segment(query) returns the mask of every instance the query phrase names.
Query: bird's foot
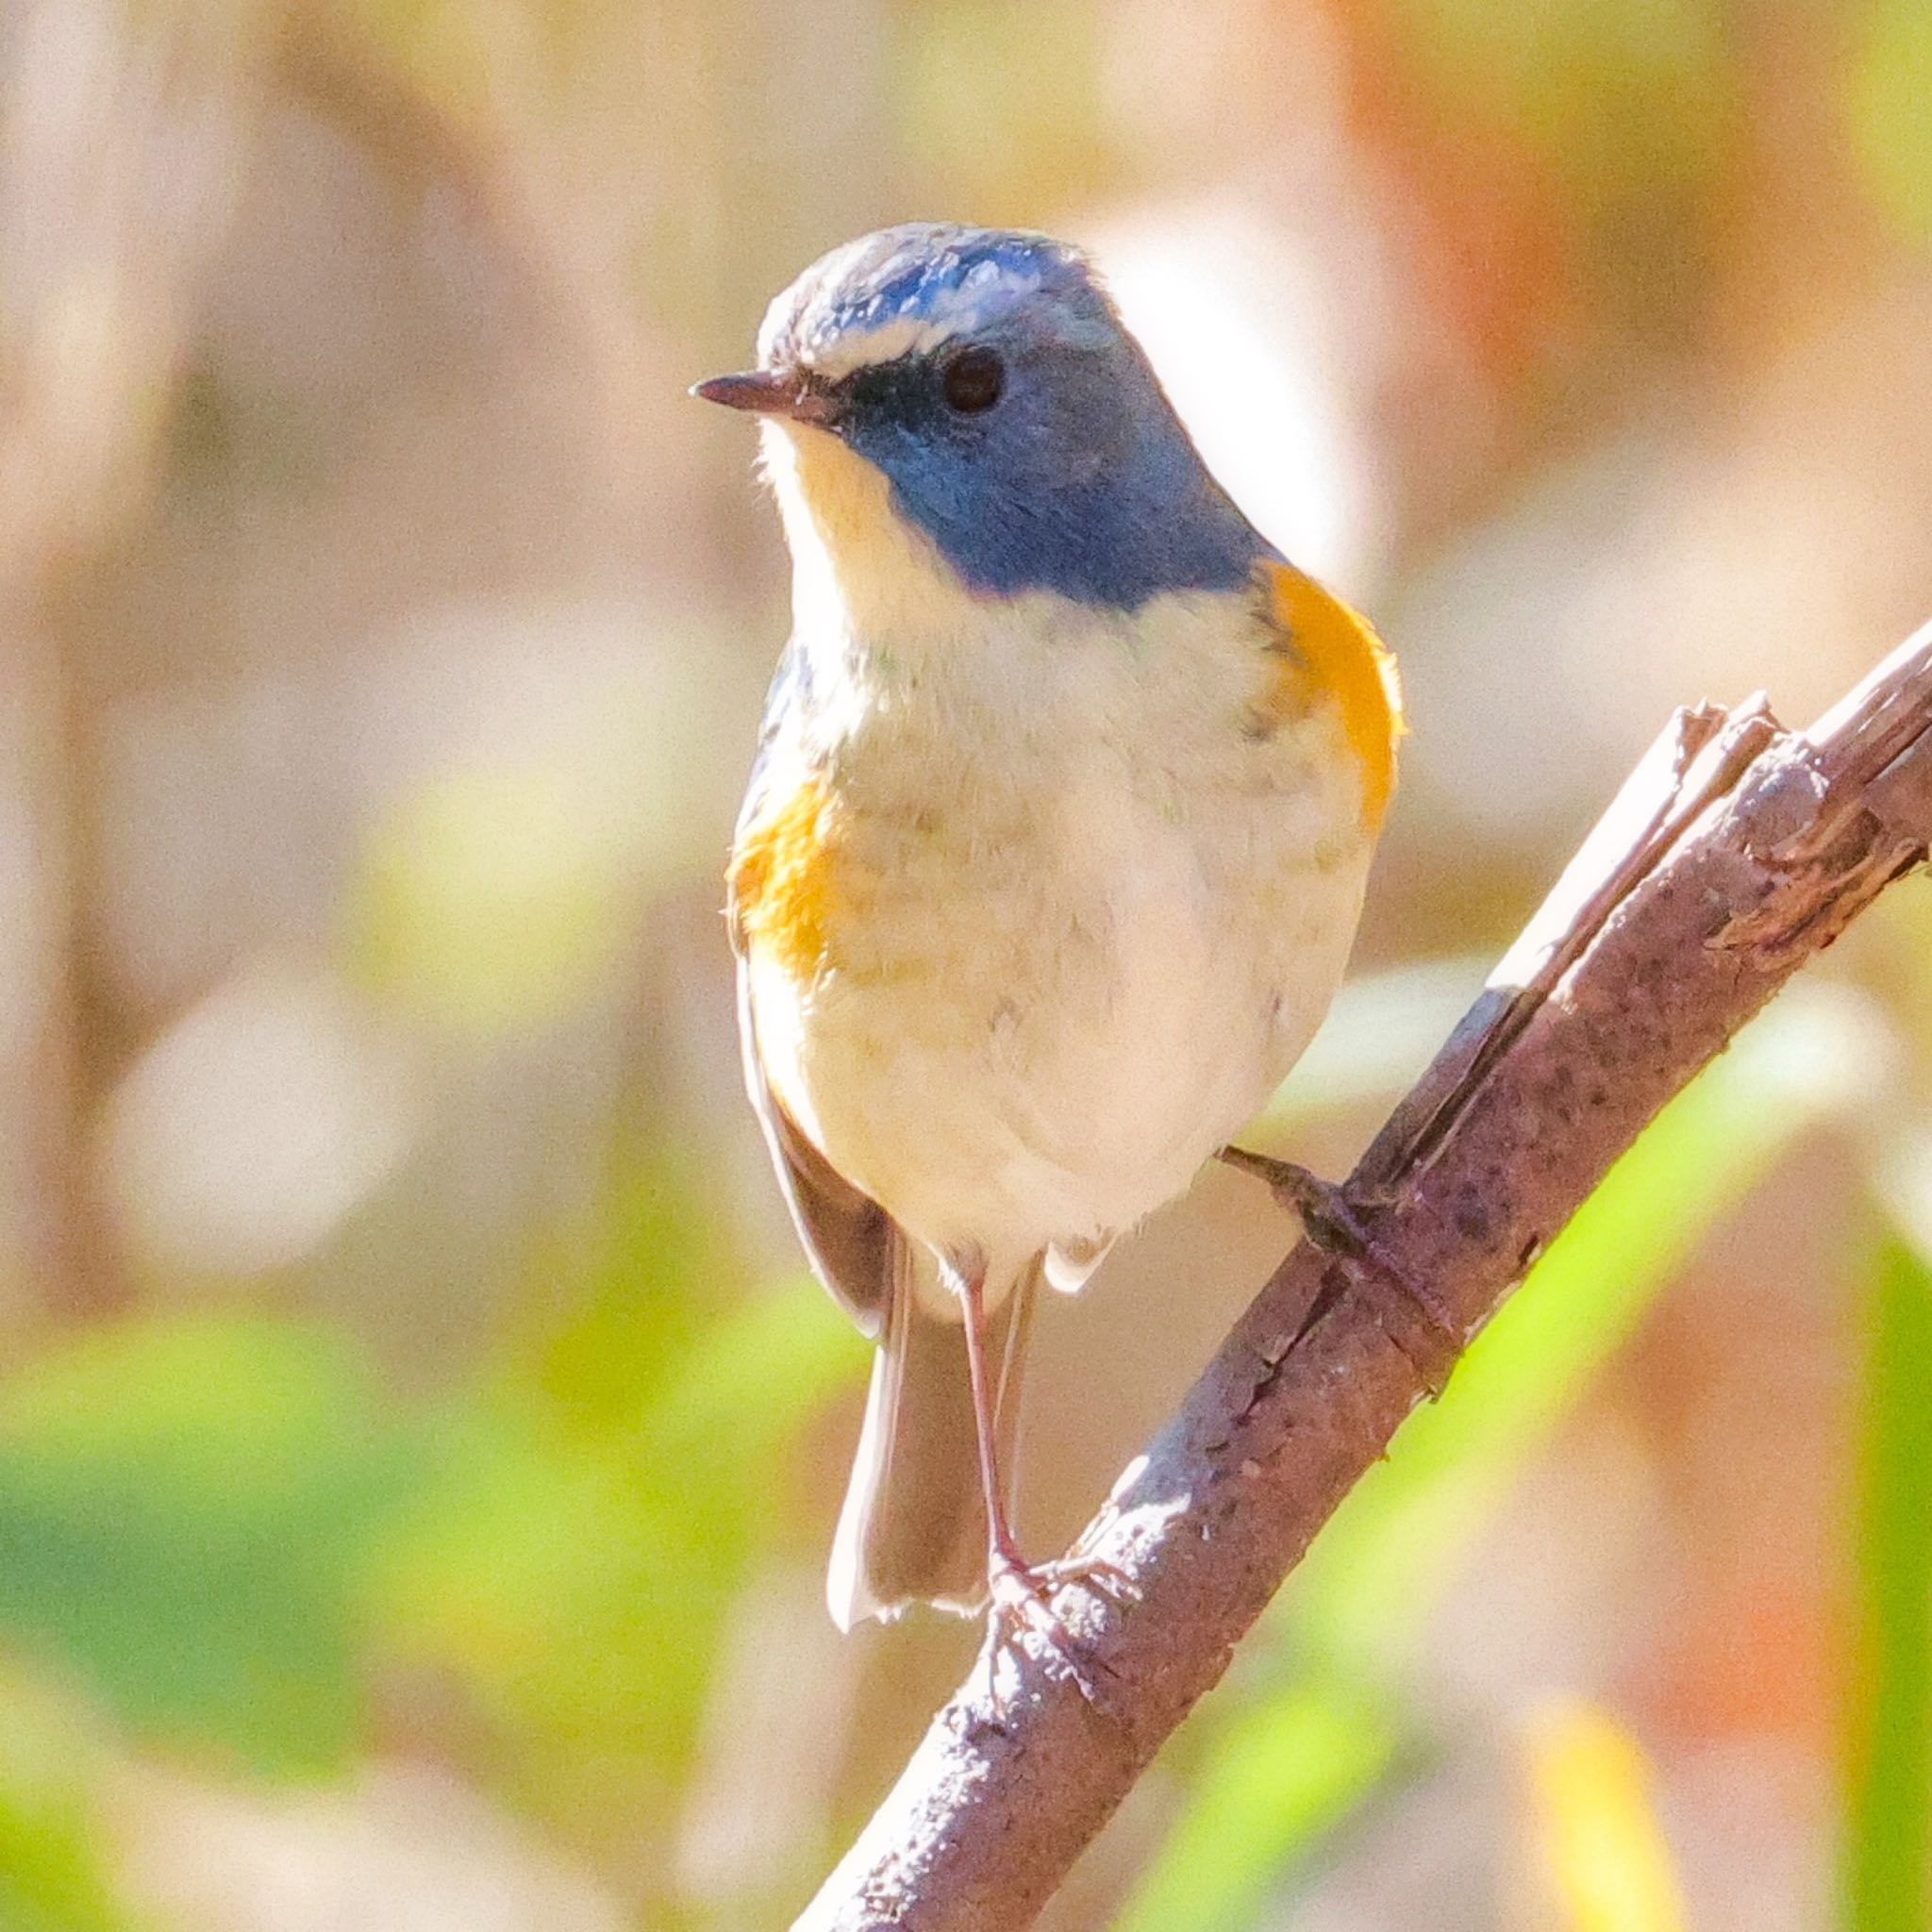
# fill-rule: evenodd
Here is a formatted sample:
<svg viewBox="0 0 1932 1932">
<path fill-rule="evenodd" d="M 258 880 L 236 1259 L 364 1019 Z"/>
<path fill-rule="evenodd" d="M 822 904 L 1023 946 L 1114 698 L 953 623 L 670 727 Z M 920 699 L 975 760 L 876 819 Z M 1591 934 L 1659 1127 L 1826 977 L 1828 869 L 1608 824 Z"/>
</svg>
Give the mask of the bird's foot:
<svg viewBox="0 0 1932 1932">
<path fill-rule="evenodd" d="M 1220 1152 L 1222 1161 L 1266 1182 L 1280 1202 L 1299 1218 L 1307 1240 L 1353 1269 L 1358 1279 L 1372 1275 L 1394 1287 L 1427 1327 L 1431 1354 L 1452 1362 L 1464 1341 L 1451 1309 L 1431 1286 L 1411 1276 L 1366 1228 L 1340 1187 L 1318 1176 L 1301 1164 L 1230 1145 Z M 1440 1392 L 1440 1381 L 1432 1371 L 1428 1376 L 1435 1392 Z"/>
<path fill-rule="evenodd" d="M 1126 1573 L 1107 1559 L 1075 1556 L 1038 1564 L 1027 1563 L 1014 1548 L 995 1546 L 989 1559 L 989 1642 L 994 1652 L 1025 1631 L 1035 1635 L 1090 1704 L 1100 1707 L 1099 1677 L 1116 1675 L 1109 1666 L 1073 1636 L 1052 1604 L 1057 1591 L 1069 1584 L 1086 1583 L 1101 1587 L 1117 1599 L 1136 1600 L 1141 1592 Z"/>
<path fill-rule="evenodd" d="M 1076 1551 L 1066 1556 L 1030 1566 L 1032 1575 L 1042 1582 L 1050 1592 L 1065 1585 L 1086 1585 L 1122 1604 L 1139 1602 L 1142 1593 L 1140 1586 L 1122 1565 L 1106 1557 Z"/>
</svg>

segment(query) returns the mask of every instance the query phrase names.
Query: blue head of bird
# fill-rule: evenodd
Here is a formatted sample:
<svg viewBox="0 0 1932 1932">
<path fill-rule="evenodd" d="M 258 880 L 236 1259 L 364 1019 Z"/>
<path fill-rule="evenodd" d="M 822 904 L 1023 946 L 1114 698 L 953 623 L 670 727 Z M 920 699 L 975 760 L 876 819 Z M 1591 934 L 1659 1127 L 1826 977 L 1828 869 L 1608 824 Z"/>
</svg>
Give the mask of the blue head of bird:
<svg viewBox="0 0 1932 1932">
<path fill-rule="evenodd" d="M 865 629 L 903 627 L 954 595 L 998 600 L 1035 591 L 1127 613 L 1164 591 L 1240 590 L 1270 550 L 1211 477 L 1087 258 L 1041 234 L 910 223 L 868 235 L 822 258 L 772 303 L 759 335 L 758 369 L 699 385 L 698 395 L 764 416 L 766 459 L 795 560 L 800 601 L 828 597 Z"/>
</svg>

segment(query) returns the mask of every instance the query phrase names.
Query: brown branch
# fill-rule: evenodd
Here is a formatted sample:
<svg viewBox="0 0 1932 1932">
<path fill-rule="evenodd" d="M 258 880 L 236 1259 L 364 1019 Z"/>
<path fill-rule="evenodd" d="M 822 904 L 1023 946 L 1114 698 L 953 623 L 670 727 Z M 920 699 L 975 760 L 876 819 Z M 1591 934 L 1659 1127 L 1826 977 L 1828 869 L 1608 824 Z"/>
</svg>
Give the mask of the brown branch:
<svg viewBox="0 0 1932 1932">
<path fill-rule="evenodd" d="M 1932 624 L 1805 734 L 1782 730 L 1759 697 L 1736 709 L 1680 712 L 1641 765 L 1429 1070 L 1397 1108 L 1345 1186 L 1380 1261 L 1431 1291 L 1460 1338 L 1453 1349 L 1396 1287 L 1354 1274 L 1304 1242 L 1291 1251 L 1165 1428 L 1127 1470 L 1076 1547 L 1118 1570 L 1137 1594 L 1120 1602 L 1076 1584 L 1056 1601 L 1090 1661 L 1091 1698 L 1029 1638 L 981 1662 L 935 1721 L 894 1789 L 794 1932 L 987 1932 L 1027 1925 L 1169 1734 L 1227 1666 L 1234 1648 L 1350 1488 L 1640 1130 L 1811 955 L 1824 948 L 1890 881 L 1924 860 L 1932 839 Z"/>
</svg>

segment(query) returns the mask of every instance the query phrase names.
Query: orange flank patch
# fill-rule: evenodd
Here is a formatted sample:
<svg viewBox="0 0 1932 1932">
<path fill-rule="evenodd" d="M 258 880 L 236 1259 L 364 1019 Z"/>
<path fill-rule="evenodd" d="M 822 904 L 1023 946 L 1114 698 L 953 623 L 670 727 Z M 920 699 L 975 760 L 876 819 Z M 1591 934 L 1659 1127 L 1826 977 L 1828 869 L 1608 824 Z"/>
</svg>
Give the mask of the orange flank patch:
<svg viewBox="0 0 1932 1932">
<path fill-rule="evenodd" d="M 1304 712 L 1313 695 L 1325 694 L 1339 706 L 1346 739 L 1362 770 L 1364 821 L 1372 827 L 1379 824 L 1394 782 L 1396 742 L 1404 731 L 1400 684 L 1395 661 L 1365 619 L 1310 577 L 1290 564 L 1270 566 L 1273 616 L 1283 633 L 1278 670 L 1263 703 L 1263 714 L 1275 725 Z"/>
<path fill-rule="evenodd" d="M 789 795 L 776 798 L 741 835 L 732 856 L 728 877 L 731 912 L 742 948 L 761 947 L 788 974 L 808 979 L 822 964 L 827 949 L 826 928 L 833 899 L 832 803 L 821 780 L 808 775 Z"/>
</svg>

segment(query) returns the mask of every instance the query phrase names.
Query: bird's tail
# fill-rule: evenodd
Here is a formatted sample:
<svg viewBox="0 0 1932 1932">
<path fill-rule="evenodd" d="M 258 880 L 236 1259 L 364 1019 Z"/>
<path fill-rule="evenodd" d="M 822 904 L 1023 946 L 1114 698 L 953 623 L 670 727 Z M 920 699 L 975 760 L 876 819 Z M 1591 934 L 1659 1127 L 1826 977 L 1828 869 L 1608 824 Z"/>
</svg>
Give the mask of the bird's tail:
<svg viewBox="0 0 1932 1932">
<path fill-rule="evenodd" d="M 935 1261 L 925 1249 L 901 1237 L 886 1326 L 875 1357 L 862 1433 L 832 1550 L 826 1598 L 834 1620 L 843 1631 L 869 1618 L 893 1619 L 912 1601 L 925 1601 L 964 1615 L 974 1612 L 986 1597 L 988 1531 L 978 1467 L 976 1435 L 962 1319 L 947 1306 Z M 1035 1263 L 987 1316 L 987 1353 L 994 1391 L 999 1470 L 1010 1498 L 1022 1358 L 1040 1274 Z"/>
</svg>

